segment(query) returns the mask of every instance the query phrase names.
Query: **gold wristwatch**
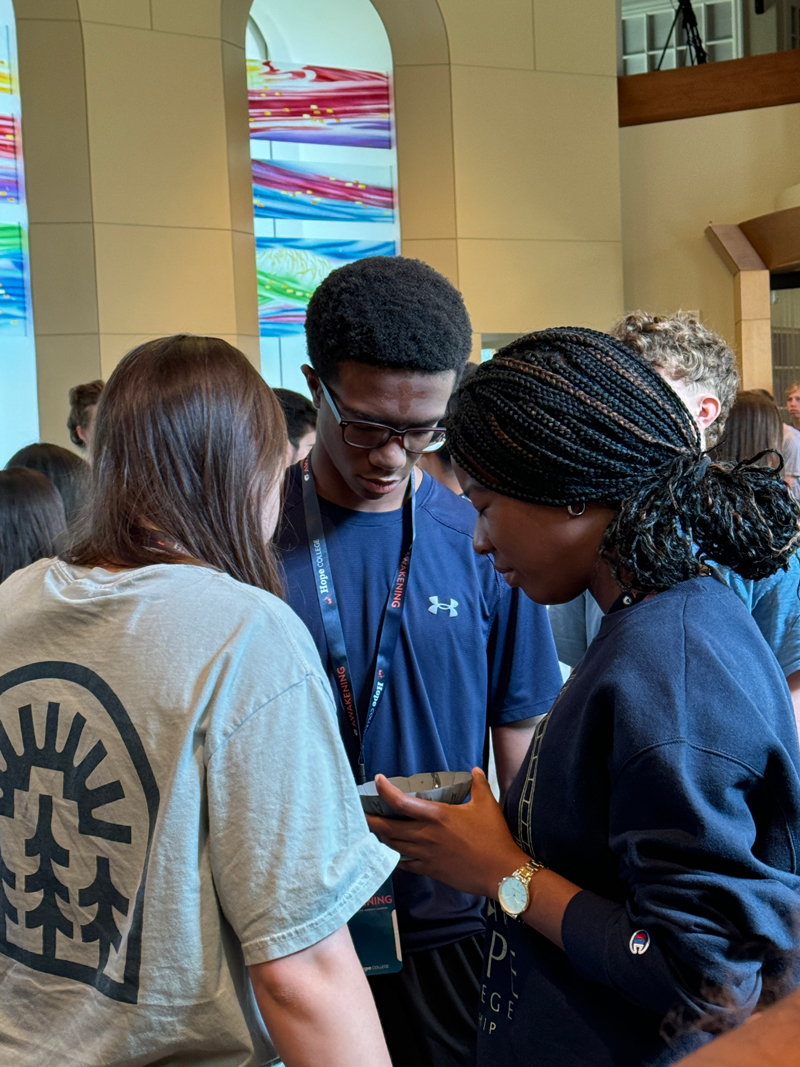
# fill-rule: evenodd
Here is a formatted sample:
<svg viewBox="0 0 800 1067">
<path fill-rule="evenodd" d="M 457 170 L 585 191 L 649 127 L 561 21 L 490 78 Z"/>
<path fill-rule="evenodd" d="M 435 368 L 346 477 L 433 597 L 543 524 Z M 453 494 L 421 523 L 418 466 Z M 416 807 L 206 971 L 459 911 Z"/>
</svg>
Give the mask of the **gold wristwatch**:
<svg viewBox="0 0 800 1067">
<path fill-rule="evenodd" d="M 530 879 L 539 871 L 545 869 L 544 865 L 533 860 L 529 860 L 509 876 L 503 878 L 500 882 L 498 888 L 498 901 L 503 911 L 512 918 L 517 918 L 526 910 L 530 903 L 529 890 Z"/>
</svg>

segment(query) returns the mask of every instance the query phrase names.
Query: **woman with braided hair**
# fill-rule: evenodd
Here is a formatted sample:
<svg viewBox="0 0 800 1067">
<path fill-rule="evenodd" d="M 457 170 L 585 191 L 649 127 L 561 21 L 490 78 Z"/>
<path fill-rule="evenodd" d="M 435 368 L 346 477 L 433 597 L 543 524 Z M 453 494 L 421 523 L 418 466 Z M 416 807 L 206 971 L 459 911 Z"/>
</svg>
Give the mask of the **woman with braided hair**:
<svg viewBox="0 0 800 1067">
<path fill-rule="evenodd" d="M 798 545 L 798 512 L 777 470 L 755 464 L 715 464 L 703 453 L 697 427 L 679 397 L 652 367 L 626 346 L 594 330 L 560 329 L 527 335 L 499 352 L 462 389 L 449 440 L 461 484 L 477 511 L 475 551 L 489 554 L 508 582 L 539 603 L 563 603 L 588 588 L 605 612 L 600 632 L 534 735 L 531 747 L 501 811 L 477 767 L 470 802 L 456 808 L 405 796 L 379 776 L 379 792 L 407 821 L 370 818 L 373 831 L 405 856 L 404 867 L 488 897 L 486 951 L 479 1032 L 479 1067 L 518 1063 L 549 1067 L 664 1067 L 743 1019 L 796 982 L 800 880 L 800 751 L 786 681 L 745 606 L 704 564 L 709 558 L 755 580 L 783 568 Z"/>
</svg>

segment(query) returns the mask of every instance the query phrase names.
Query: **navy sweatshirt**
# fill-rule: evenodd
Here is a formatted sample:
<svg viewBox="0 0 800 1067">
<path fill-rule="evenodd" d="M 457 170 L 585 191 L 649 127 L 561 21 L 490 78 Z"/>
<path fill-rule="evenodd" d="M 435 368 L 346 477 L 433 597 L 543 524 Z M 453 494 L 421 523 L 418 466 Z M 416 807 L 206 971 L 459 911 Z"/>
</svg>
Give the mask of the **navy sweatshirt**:
<svg viewBox="0 0 800 1067">
<path fill-rule="evenodd" d="M 529 1061 L 540 1067 L 663 1067 L 710 1039 L 708 1031 L 745 1018 L 780 972 L 790 972 L 798 944 L 800 812 L 800 752 L 791 702 L 783 674 L 744 605 L 728 588 L 711 578 L 698 578 L 604 618 L 599 634 L 535 734 L 529 754 L 506 801 L 508 822 L 523 850 L 583 889 L 568 905 L 562 927 L 565 952 L 490 903 L 479 1037 L 479 1065 L 486 1067 Z"/>
</svg>

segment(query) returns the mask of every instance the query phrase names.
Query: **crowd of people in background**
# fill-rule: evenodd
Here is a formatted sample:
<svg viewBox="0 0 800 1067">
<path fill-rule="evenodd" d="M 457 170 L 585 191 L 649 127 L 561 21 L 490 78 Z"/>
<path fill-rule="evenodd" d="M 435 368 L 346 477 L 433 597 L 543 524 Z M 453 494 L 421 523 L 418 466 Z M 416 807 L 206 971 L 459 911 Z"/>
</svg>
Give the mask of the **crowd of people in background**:
<svg viewBox="0 0 800 1067">
<path fill-rule="evenodd" d="M 25 446 L 10 457 L 0 475 L 0 582 L 15 571 L 41 559 L 54 556 L 68 544 L 68 529 L 73 528 L 89 487 L 89 465 L 95 413 L 104 382 L 98 380 L 70 389 L 67 426 L 71 440 L 82 455 L 52 443 L 35 443 Z"/>
<path fill-rule="evenodd" d="M 43 442 L 20 449 L 0 474 L 0 1062 L 20 1067 L 173 1064 L 401 1067 L 669 1067 L 800 986 L 800 560 L 800 382 L 786 390 L 787 425 L 769 392 L 741 389 L 733 350 L 694 315 L 631 313 L 604 332 L 560 327 L 524 335 L 479 366 L 469 361 L 473 330 L 460 292 L 430 265 L 401 257 L 369 257 L 333 271 L 312 295 L 306 318 L 308 395 L 268 386 L 242 353 L 221 339 L 181 334 L 144 343 L 127 354 L 109 377 L 70 390 L 67 428 L 76 452 Z M 415 795 L 414 775 L 471 772 L 471 795 L 460 805 Z M 363 814 L 368 792 L 383 814 Z"/>
</svg>

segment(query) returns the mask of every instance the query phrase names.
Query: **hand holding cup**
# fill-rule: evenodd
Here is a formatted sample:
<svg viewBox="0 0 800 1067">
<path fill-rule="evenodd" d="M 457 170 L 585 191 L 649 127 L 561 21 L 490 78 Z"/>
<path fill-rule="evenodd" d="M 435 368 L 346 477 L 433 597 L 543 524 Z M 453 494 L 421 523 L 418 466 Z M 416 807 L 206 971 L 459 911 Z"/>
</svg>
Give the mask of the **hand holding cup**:
<svg viewBox="0 0 800 1067">
<path fill-rule="evenodd" d="M 433 877 L 459 890 L 481 896 L 494 896 L 500 879 L 526 862 L 527 857 L 515 843 L 483 771 L 477 767 L 471 772 L 473 777 L 470 801 L 460 804 L 447 804 L 409 795 L 396 787 L 384 775 L 376 775 L 377 795 L 396 813 L 393 818 L 371 815 L 366 816 L 371 829 L 385 844 L 402 854 L 401 869 Z"/>
</svg>

